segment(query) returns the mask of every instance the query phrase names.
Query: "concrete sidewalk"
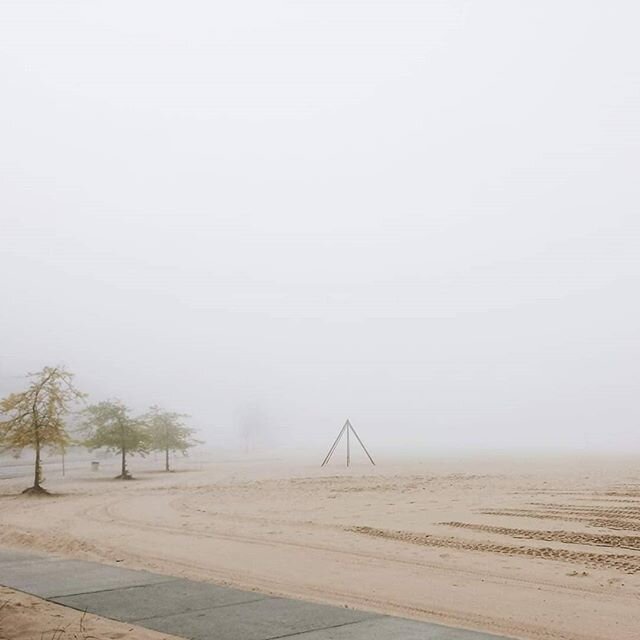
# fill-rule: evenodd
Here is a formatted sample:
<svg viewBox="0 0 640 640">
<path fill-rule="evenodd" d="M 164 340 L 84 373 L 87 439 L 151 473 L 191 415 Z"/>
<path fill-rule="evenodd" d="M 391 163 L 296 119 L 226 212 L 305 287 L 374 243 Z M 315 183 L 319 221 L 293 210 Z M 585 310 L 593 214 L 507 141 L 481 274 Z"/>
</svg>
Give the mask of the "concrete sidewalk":
<svg viewBox="0 0 640 640">
<path fill-rule="evenodd" d="M 193 640 L 274 640 L 278 638 L 310 640 L 501 640 L 497 636 L 350 609 L 270 596 L 146 572 L 88 562 L 0 549 L 0 584 L 73 608 Z"/>
</svg>

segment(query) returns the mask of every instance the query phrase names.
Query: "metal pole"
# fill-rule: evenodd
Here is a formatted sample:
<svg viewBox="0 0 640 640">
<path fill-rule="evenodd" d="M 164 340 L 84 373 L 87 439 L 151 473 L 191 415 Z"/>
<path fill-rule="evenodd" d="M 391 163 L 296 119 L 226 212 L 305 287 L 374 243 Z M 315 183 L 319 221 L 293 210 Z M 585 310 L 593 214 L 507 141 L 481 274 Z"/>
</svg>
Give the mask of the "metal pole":
<svg viewBox="0 0 640 640">
<path fill-rule="evenodd" d="M 346 435 L 347 453 L 347 457 L 346 459 L 348 468 L 350 465 L 350 431 L 351 427 L 350 423 L 347 423 Z"/>
<path fill-rule="evenodd" d="M 322 463 L 321 467 L 326 465 L 330 459 L 342 436 L 348 423 L 345 423 L 329 451 Z"/>
<path fill-rule="evenodd" d="M 324 466 L 328 463 L 332 456 L 344 432 L 344 427 L 343 427 L 337 437 L 330 449 L 328 453 L 320 466 Z"/>
<path fill-rule="evenodd" d="M 353 427 L 354 426 L 350 425 L 352 431 L 355 436 L 365 452 L 372 464 L 373 465 L 375 466 L 375 463 L 367 450 L 365 446 L 359 437 L 356 431 Z"/>
<path fill-rule="evenodd" d="M 351 450 L 349 446 L 349 432 L 351 428 L 351 424 L 347 425 L 347 467 L 351 465 Z"/>
</svg>

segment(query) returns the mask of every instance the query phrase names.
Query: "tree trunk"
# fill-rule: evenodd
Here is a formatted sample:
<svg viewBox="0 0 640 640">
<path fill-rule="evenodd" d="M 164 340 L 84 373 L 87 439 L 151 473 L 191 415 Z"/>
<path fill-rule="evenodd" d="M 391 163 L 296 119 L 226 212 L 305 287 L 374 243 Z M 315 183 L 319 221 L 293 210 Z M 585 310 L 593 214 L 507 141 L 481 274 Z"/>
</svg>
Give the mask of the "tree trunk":
<svg viewBox="0 0 640 640">
<path fill-rule="evenodd" d="M 44 386 L 51 378 L 54 374 L 55 370 L 42 382 L 35 392 L 31 408 L 34 430 L 34 441 L 36 455 L 35 460 L 34 481 L 34 485 L 21 493 L 26 494 L 36 494 L 34 495 L 48 494 L 49 492 L 40 486 L 41 478 L 41 458 L 40 451 L 41 447 L 39 427 L 38 404 L 38 397 L 40 392 Z"/>
<path fill-rule="evenodd" d="M 23 494 L 40 495 L 46 495 L 50 493 L 40 485 L 41 477 L 41 466 L 40 443 L 39 438 L 36 434 L 35 450 L 36 454 L 35 460 L 34 481 L 33 486 L 26 489 L 22 492 Z"/>
<path fill-rule="evenodd" d="M 121 431 L 121 474 L 115 479 L 131 480 L 132 478 L 128 472 L 126 466 L 126 435 L 125 426 L 121 421 L 120 425 Z"/>
<path fill-rule="evenodd" d="M 40 484 L 40 478 L 41 474 L 40 469 L 41 464 L 40 459 L 40 446 L 39 441 L 37 438 L 35 447 L 36 453 L 35 462 L 35 466 L 34 483 L 33 487 L 34 491 L 41 489 Z"/>
<path fill-rule="evenodd" d="M 169 460 L 169 447 L 167 446 L 165 450 L 165 471 L 169 472 L 170 471 Z"/>
</svg>

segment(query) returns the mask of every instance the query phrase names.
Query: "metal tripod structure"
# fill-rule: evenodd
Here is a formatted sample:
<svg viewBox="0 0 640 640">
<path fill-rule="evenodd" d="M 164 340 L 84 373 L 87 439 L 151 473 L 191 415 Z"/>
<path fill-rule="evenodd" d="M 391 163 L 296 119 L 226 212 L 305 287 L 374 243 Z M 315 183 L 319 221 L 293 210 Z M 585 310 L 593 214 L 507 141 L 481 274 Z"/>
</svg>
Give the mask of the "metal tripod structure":
<svg viewBox="0 0 640 640">
<path fill-rule="evenodd" d="M 339 443 L 345 433 L 346 433 L 346 464 L 348 468 L 350 465 L 350 432 L 354 435 L 357 440 L 369 459 L 371 464 L 375 466 L 375 463 L 362 441 L 348 419 L 347 419 L 345 423 L 322 463 L 321 468 L 329 462 Z"/>
</svg>

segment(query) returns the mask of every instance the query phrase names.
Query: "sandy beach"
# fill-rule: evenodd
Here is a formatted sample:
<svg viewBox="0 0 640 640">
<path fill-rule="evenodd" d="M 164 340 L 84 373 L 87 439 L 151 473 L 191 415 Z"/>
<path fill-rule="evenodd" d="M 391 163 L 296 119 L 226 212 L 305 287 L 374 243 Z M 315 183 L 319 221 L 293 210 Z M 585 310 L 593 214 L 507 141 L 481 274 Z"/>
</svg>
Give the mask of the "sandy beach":
<svg viewBox="0 0 640 640">
<path fill-rule="evenodd" d="M 493 634 L 500 640 L 640 640 L 640 298 L 635 295 L 640 281 L 640 2 L 301 1 L 293 2 L 83 2 L 0 0 L 0 276 L 0 549 L 48 553 L 44 560 L 0 552 L 0 585 L 46 599 L 0 591 L 0 640 L 159 640 L 154 634 L 97 620 L 85 638 L 75 615 L 47 604 L 62 582 L 95 614 L 157 627 L 192 640 L 437 640 Z M 93 573 L 123 576 L 111 566 L 151 571 L 167 590 L 130 594 L 99 577 L 83 592 Z M 249 591 L 247 603 L 218 604 L 211 583 Z M 126 604 L 127 617 L 106 607 L 110 590 Z M 151 617 L 140 616 L 140 597 L 156 606 Z M 108 567 L 56 561 L 57 557 L 100 562 Z M 70 624 L 68 638 L 58 631 L 57 615 Z M 55 589 L 41 589 L 47 570 Z"/>
<path fill-rule="evenodd" d="M 152 460 L 131 462 L 137 481 L 112 481 L 116 460 L 92 474 L 87 463 L 71 468 L 63 479 L 54 468 L 47 469 L 47 486 L 56 496 L 39 498 L 17 495 L 29 480 L 24 476 L 3 480 L 0 485 L 0 545 L 40 550 L 276 594 L 365 609 L 527 639 L 636 640 L 640 626 L 640 466 L 631 459 L 608 457 L 500 457 L 382 461 L 376 468 L 359 463 L 349 469 L 336 465 L 320 469 L 316 461 L 275 458 L 222 460 L 213 462 L 176 461 L 176 473 L 161 473 Z"/>
</svg>

